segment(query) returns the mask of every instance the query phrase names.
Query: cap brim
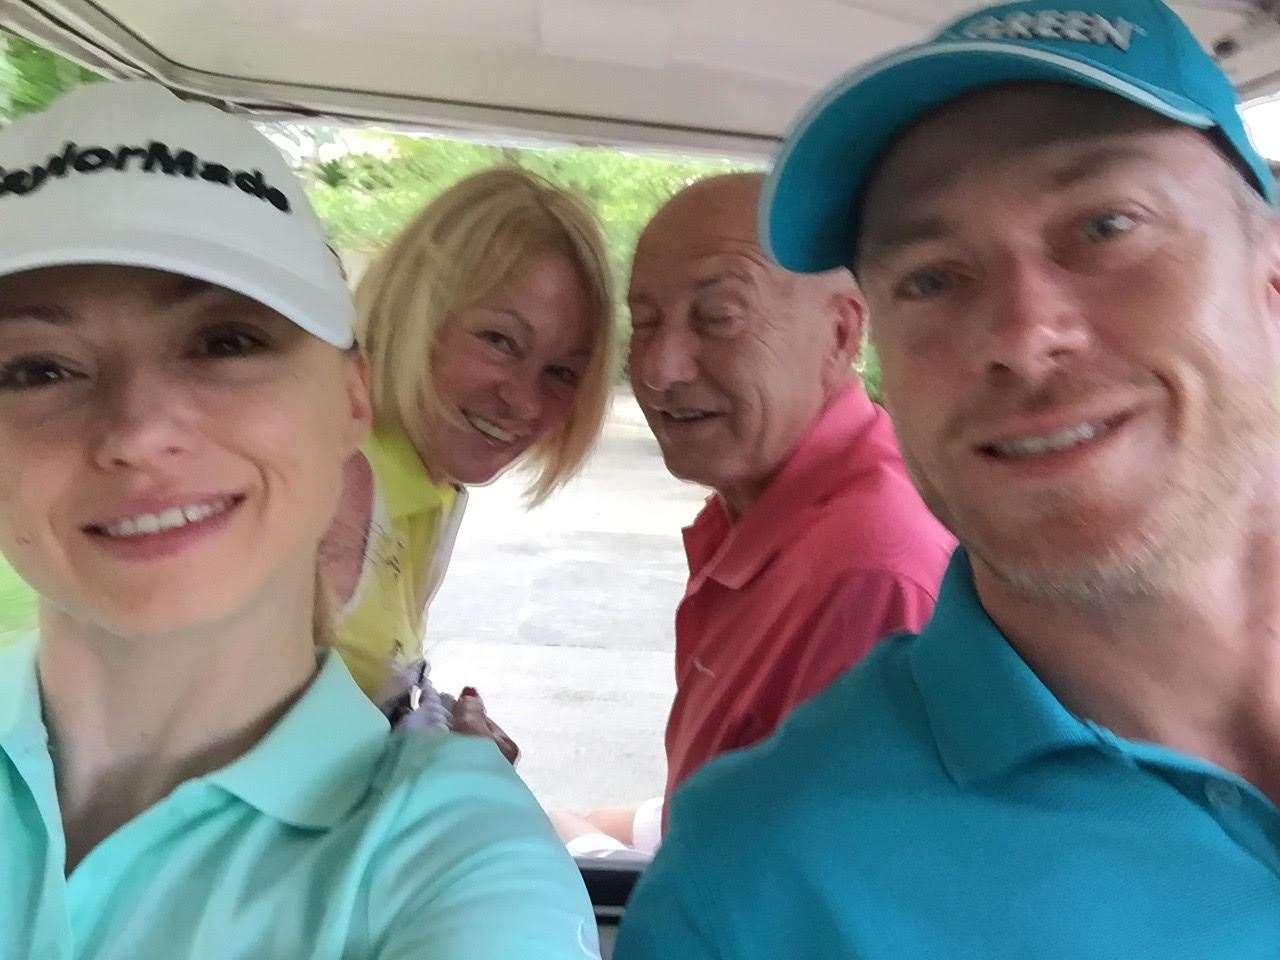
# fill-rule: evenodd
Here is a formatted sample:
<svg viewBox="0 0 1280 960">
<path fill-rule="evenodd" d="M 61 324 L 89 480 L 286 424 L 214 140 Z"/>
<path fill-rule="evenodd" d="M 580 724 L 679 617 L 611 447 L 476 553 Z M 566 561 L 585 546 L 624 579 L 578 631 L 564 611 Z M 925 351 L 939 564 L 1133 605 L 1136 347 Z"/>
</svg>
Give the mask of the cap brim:
<svg viewBox="0 0 1280 960">
<path fill-rule="evenodd" d="M 903 50 L 845 75 L 801 115 L 788 135 L 762 193 L 759 222 L 761 247 L 780 265 L 795 272 L 818 272 L 852 264 L 856 238 L 855 209 L 869 173 L 897 135 L 912 123 L 940 105 L 975 90 L 1011 82 L 1058 82 L 1108 91 L 1176 121 L 1204 130 L 1215 125 L 1211 114 L 1194 102 L 1100 68 L 1088 61 L 1006 43 L 976 42 L 925 44 Z"/>
<path fill-rule="evenodd" d="M 63 237 L 49 235 L 47 231 L 36 237 L 23 238 L 21 243 L 0 244 L 0 276 L 46 267 L 96 264 L 141 267 L 171 272 L 227 288 L 270 307 L 312 335 L 342 350 L 354 344 L 355 310 L 345 291 L 329 291 L 284 270 L 278 263 L 267 263 L 247 252 L 220 243 L 140 229 L 120 231 L 90 230 Z"/>
</svg>

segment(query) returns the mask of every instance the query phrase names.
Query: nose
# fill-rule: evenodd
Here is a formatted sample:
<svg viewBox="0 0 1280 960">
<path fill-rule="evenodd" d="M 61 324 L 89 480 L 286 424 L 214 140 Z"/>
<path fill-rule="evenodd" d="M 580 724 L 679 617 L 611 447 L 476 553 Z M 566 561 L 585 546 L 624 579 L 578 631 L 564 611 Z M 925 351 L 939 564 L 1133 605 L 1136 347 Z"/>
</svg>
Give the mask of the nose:
<svg viewBox="0 0 1280 960">
<path fill-rule="evenodd" d="M 643 337 L 633 336 L 630 351 L 630 370 L 633 381 L 656 393 L 666 392 L 675 386 L 692 383 L 698 376 L 698 345 L 696 336 L 682 325 L 664 325 Z"/>
<path fill-rule="evenodd" d="M 190 451 L 192 442 L 195 407 L 176 385 L 166 383 L 159 371 L 135 370 L 123 375 L 104 390 L 97 412 L 97 439 L 94 451 L 95 462 L 103 469 L 143 468 L 162 465 Z"/>
<path fill-rule="evenodd" d="M 972 356 L 984 375 L 1011 375 L 1031 383 L 1043 381 L 1087 351 L 1091 340 L 1090 330 L 1076 291 L 1064 270 L 1048 260 L 1027 258 L 1011 261 L 994 279 L 988 301 L 982 337 Z"/>
<path fill-rule="evenodd" d="M 518 421 L 529 423 L 536 421 L 542 412 L 542 400 L 536 374 L 532 373 L 520 373 L 503 380 L 498 387 L 498 394 L 506 409 L 507 414 Z"/>
</svg>

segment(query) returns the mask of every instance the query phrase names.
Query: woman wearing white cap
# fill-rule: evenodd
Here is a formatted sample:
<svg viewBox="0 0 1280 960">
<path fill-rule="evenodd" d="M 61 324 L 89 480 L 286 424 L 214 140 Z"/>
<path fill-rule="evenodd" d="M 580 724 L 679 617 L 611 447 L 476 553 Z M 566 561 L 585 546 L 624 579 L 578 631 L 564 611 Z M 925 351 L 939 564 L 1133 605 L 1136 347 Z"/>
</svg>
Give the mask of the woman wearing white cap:
<svg viewBox="0 0 1280 960">
<path fill-rule="evenodd" d="M 362 441 L 371 418 L 362 364 L 352 351 L 353 311 L 337 266 L 301 190 L 271 146 L 242 122 L 143 83 L 85 87 L 0 133 L 0 550 L 39 594 L 39 634 L 0 650 L 0 958 L 339 958 L 560 959 L 596 956 L 594 926 L 581 882 L 536 804 L 492 745 L 482 739 L 389 729 L 335 654 L 317 650 L 316 553 L 339 496 L 344 462 Z"/>
<path fill-rule="evenodd" d="M 363 688 L 386 708 L 414 682 L 423 684 L 423 708 L 408 722 L 431 723 L 434 699 L 421 658 L 425 609 L 443 576 L 466 501 L 466 485 L 485 484 L 515 464 L 528 470 L 530 504 L 540 503 L 580 468 L 599 432 L 610 393 L 613 302 L 608 260 L 598 226 L 588 209 L 573 195 L 515 166 L 482 171 L 459 182 L 425 207 L 363 276 L 356 293 L 361 343 L 369 359 L 376 424 L 361 453 L 349 463 L 342 507 L 322 550 L 326 576 L 338 607 L 334 642 Z M 467 690 L 451 717 L 454 728 L 493 733 L 509 758 L 515 745 L 486 721 L 478 696 Z"/>
</svg>

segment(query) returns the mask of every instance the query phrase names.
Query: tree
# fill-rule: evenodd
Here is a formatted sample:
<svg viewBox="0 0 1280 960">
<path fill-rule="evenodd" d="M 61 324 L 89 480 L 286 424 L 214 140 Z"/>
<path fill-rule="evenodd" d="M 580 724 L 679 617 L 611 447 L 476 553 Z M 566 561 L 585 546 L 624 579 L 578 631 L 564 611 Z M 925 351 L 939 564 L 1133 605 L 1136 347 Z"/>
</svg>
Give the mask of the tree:
<svg viewBox="0 0 1280 960">
<path fill-rule="evenodd" d="M 41 110 L 65 91 L 86 83 L 101 79 L 96 73 L 19 38 L 0 32 L 0 122 L 8 122 L 23 115 Z"/>
</svg>

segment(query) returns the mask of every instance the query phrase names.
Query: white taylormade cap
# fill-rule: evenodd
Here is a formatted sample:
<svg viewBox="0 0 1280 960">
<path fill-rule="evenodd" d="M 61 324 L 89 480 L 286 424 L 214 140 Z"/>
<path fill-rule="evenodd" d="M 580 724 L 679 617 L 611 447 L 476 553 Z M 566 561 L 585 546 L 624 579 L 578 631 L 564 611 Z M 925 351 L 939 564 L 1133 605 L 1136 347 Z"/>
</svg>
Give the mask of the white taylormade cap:
<svg viewBox="0 0 1280 960">
<path fill-rule="evenodd" d="M 101 82 L 74 90 L 43 112 L 16 121 L 0 132 L 0 276 L 46 266 L 95 263 L 147 267 L 181 274 L 231 289 L 267 305 L 324 341 L 344 350 L 353 343 L 354 307 L 339 264 L 300 185 L 276 148 L 249 124 L 208 105 L 184 102 L 159 85 L 146 82 Z"/>
</svg>

